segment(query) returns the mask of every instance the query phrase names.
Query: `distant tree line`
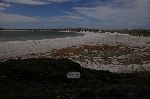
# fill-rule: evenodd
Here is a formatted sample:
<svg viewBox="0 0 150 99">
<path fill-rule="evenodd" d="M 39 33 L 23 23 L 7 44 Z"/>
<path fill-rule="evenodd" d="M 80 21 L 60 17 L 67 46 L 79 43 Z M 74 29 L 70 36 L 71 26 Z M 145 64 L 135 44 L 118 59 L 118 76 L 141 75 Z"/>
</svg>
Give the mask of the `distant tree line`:
<svg viewBox="0 0 150 99">
<path fill-rule="evenodd" d="M 98 29 L 84 28 L 64 28 L 50 29 L 8 29 L 0 28 L 0 30 L 17 30 L 15 31 L 19 30 L 34 31 L 43 31 L 56 32 L 65 31 L 80 32 L 85 32 L 89 31 L 87 32 L 102 33 L 108 32 L 112 33 L 116 32 L 125 34 L 129 34 L 133 36 L 143 36 L 150 37 L 150 30 L 149 29 L 145 30 L 147 29 L 130 29 L 132 30 L 126 29 L 111 29 L 113 30 L 109 29 L 111 30 L 107 29 L 103 30 L 104 29 Z"/>
</svg>

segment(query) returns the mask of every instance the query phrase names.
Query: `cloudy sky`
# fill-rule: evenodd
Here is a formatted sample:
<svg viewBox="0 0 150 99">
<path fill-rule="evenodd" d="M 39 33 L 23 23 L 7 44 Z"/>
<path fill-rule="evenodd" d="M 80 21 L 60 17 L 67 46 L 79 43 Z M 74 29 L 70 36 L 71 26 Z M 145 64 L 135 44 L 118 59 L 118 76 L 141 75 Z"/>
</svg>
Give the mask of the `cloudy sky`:
<svg viewBox="0 0 150 99">
<path fill-rule="evenodd" d="M 139 28 L 150 29 L 150 0 L 0 0 L 0 27 L 3 28 L 48 28 L 79 27 L 99 28 L 108 29 L 115 29 L 130 28 L 128 29 Z"/>
</svg>

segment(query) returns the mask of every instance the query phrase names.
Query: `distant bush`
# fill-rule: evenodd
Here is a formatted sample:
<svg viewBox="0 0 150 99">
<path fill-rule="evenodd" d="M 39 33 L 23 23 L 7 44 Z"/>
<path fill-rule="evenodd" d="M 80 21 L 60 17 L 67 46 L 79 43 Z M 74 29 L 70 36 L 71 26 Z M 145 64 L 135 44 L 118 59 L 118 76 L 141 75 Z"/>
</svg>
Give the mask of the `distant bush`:
<svg viewBox="0 0 150 99">
<path fill-rule="evenodd" d="M 132 30 L 124 29 L 122 30 L 101 30 L 102 33 L 107 32 L 113 33 L 116 32 L 120 33 L 127 34 L 134 36 L 139 36 L 150 37 L 150 30 L 140 29 L 134 29 Z"/>
</svg>

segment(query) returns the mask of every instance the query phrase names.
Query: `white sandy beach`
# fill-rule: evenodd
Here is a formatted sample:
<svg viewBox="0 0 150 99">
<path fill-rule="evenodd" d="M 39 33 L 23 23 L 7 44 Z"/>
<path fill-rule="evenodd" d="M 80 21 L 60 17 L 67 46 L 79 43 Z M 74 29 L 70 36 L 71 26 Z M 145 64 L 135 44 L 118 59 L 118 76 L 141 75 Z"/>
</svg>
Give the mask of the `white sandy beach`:
<svg viewBox="0 0 150 99">
<path fill-rule="evenodd" d="M 131 36 L 127 34 L 111 33 L 99 33 L 85 32 L 81 32 L 85 34 L 84 36 L 62 38 L 52 39 L 34 40 L 22 41 L 0 42 L 0 60 L 2 60 L 12 58 L 23 57 L 33 53 L 44 53 L 52 51 L 54 49 L 59 49 L 73 46 L 90 45 L 100 45 L 104 44 L 113 45 L 120 45 L 132 47 L 139 47 L 143 49 L 150 49 L 150 37 L 145 37 Z M 144 70 L 150 70 L 150 64 L 137 65 L 129 65 L 124 67 L 116 64 L 106 65 L 96 64 L 92 64 L 88 63 L 88 66 L 85 67 L 95 69 L 102 70 L 100 69 L 107 70 L 108 70 L 112 72 L 118 72 L 127 71 L 131 69 L 132 68 L 134 72 L 134 70 L 140 70 L 141 68 Z M 83 66 L 84 64 L 80 62 L 77 63 L 79 63 Z M 146 53 L 146 54 L 150 54 L 150 53 Z M 32 57 L 31 55 L 30 57 Z M 134 69 L 133 67 L 134 66 Z"/>
</svg>

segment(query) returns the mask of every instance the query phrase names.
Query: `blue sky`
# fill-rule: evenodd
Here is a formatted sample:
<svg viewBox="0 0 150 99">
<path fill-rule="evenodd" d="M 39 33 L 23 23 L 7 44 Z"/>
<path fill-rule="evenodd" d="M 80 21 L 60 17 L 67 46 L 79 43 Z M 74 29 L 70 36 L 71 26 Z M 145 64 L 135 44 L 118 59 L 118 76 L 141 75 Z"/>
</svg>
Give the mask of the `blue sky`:
<svg viewBox="0 0 150 99">
<path fill-rule="evenodd" d="M 150 29 L 150 0 L 0 0 L 0 27 L 5 28 L 54 28 L 75 27 L 85 27 L 92 28 L 111 29 L 126 29 L 124 28 L 133 29 L 137 28 L 146 29 Z"/>
</svg>

